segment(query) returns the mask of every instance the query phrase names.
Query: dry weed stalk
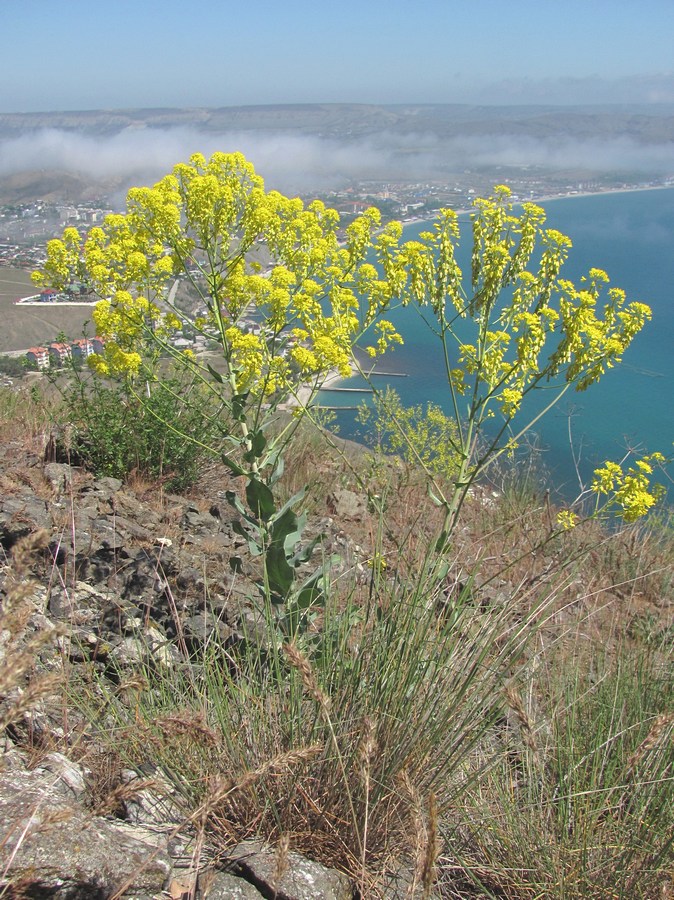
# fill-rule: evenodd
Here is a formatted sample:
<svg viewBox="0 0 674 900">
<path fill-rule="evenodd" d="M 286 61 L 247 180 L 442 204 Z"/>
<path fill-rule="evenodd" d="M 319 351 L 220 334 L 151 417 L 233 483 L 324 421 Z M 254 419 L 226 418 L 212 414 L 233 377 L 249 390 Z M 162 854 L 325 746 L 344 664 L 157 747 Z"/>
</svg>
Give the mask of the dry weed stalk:
<svg viewBox="0 0 674 900">
<path fill-rule="evenodd" d="M 366 861 L 368 841 L 369 813 L 370 790 L 372 761 L 377 748 L 375 727 L 370 717 L 366 716 L 363 721 L 363 733 L 359 749 L 360 775 L 364 790 L 365 809 L 363 827 L 361 863 L 361 893 L 365 893 L 366 877 Z"/>
<path fill-rule="evenodd" d="M 203 822 L 221 805 L 229 801 L 233 795 L 244 791 L 273 772 L 285 769 L 291 769 L 323 752 L 324 748 L 320 743 L 308 747 L 279 754 L 255 769 L 248 771 L 238 780 L 218 777 L 210 780 L 206 798 L 190 817 L 190 821 L 199 821 Z"/>
<path fill-rule="evenodd" d="M 299 650 L 294 643 L 286 643 L 283 647 L 284 652 L 291 666 L 299 671 L 304 686 L 307 691 L 319 705 L 325 714 L 329 714 L 330 708 L 330 700 L 318 684 L 314 671 L 309 661 Z"/>
<path fill-rule="evenodd" d="M 278 893 L 280 883 L 288 869 L 289 860 L 290 838 L 288 834 L 284 832 L 279 841 L 275 858 L 275 864 L 272 882 L 274 892 Z"/>
<path fill-rule="evenodd" d="M 48 544 L 49 536 L 45 530 L 41 530 L 20 539 L 14 547 L 7 579 L 8 588 L 0 613 L 0 730 L 4 730 L 47 697 L 53 695 L 61 678 L 59 674 L 47 674 L 31 680 L 29 674 L 34 668 L 39 653 L 47 644 L 51 644 L 59 633 L 57 628 L 37 632 L 29 636 L 28 631 L 30 619 L 35 610 L 33 600 L 34 584 L 30 577 L 30 562 L 36 554 L 44 551 Z"/>
<path fill-rule="evenodd" d="M 323 752 L 323 745 L 313 745 L 306 748 L 277 755 L 259 767 L 246 773 L 238 781 L 228 778 L 212 778 L 207 787 L 207 797 L 194 811 L 177 824 L 167 836 L 167 840 L 172 840 L 180 833 L 191 827 L 196 827 L 198 853 L 193 854 L 193 859 L 197 859 L 200 854 L 207 823 L 210 816 L 216 815 L 219 806 L 230 801 L 235 794 L 246 789 L 273 772 L 294 767 Z M 129 878 L 109 900 L 121 900 L 132 883 L 133 878 Z M 158 851 L 154 851 L 145 861 L 146 866 L 155 859 Z M 134 790 L 138 790 L 138 783 L 132 783 L 128 786 L 134 786 Z"/>
<path fill-rule="evenodd" d="M 426 840 L 424 847 L 424 851 L 421 862 L 421 878 L 423 889 L 423 898 L 426 900 L 430 897 L 436 874 L 435 868 L 437 859 L 439 855 L 438 824 L 438 808 L 435 794 L 431 792 L 428 799 L 428 812 L 427 817 Z"/>
<path fill-rule="evenodd" d="M 399 776 L 399 782 L 411 805 L 412 820 L 414 828 L 414 840 L 416 863 L 413 880 L 408 889 L 406 896 L 413 899 L 420 884 L 422 889 L 422 897 L 427 900 L 430 896 L 435 878 L 435 866 L 439 854 L 438 831 L 438 811 L 435 795 L 431 792 L 428 798 L 427 808 L 425 816 L 422 799 L 406 770 L 402 770 Z"/>
<path fill-rule="evenodd" d="M 629 795 L 630 787 L 633 791 L 639 787 L 639 782 L 635 780 L 636 771 L 641 762 L 661 744 L 664 735 L 669 734 L 670 740 L 674 735 L 674 730 L 670 727 L 674 725 L 674 713 L 661 714 L 655 718 L 649 732 L 630 757 L 627 764 L 624 781 L 625 787 L 615 807 L 618 817 L 622 817 L 630 808 L 632 801 Z M 607 808 L 609 802 L 607 798 Z"/>
<path fill-rule="evenodd" d="M 634 775 L 636 768 L 643 759 L 658 746 L 664 733 L 674 724 L 674 713 L 666 713 L 656 717 L 648 733 L 644 739 L 634 752 L 628 761 L 626 772 L 626 779 L 631 781 Z"/>
<path fill-rule="evenodd" d="M 128 783 L 120 784 L 107 793 L 105 797 L 93 807 L 92 814 L 96 816 L 104 816 L 116 813 L 124 804 L 128 800 L 137 800 L 138 796 L 142 791 L 149 790 L 154 790 L 161 787 L 160 783 L 154 778 L 146 779 L 135 779 Z"/>
<path fill-rule="evenodd" d="M 204 713 L 197 711 L 188 710 L 184 712 L 179 712 L 173 715 L 160 717 L 154 722 L 161 731 L 170 736 L 174 736 L 178 734 L 194 738 L 212 746 L 218 746 L 221 742 L 221 737 L 207 724 Z"/>
<path fill-rule="evenodd" d="M 290 664 L 299 671 L 305 688 L 319 705 L 330 734 L 332 744 L 337 758 L 343 785 L 349 806 L 353 830 L 357 840 L 360 858 L 362 858 L 365 851 L 363 838 L 360 825 L 360 819 L 356 813 L 350 781 L 334 725 L 330 713 L 330 699 L 320 687 L 310 662 L 293 643 L 287 643 L 282 646 Z"/>
<path fill-rule="evenodd" d="M 523 743 L 531 752 L 531 757 L 535 767 L 538 767 L 540 761 L 538 748 L 535 737 L 535 724 L 526 709 L 520 693 L 512 683 L 505 687 L 504 692 L 508 706 L 514 714 L 520 727 L 520 735 Z"/>
</svg>

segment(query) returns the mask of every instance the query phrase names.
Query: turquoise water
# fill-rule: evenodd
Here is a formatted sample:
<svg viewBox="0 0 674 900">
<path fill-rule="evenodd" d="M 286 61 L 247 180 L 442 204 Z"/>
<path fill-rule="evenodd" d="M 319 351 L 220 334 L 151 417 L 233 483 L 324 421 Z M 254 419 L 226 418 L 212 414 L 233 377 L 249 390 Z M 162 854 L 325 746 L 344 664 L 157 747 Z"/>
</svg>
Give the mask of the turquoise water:
<svg viewBox="0 0 674 900">
<path fill-rule="evenodd" d="M 606 270 L 613 285 L 625 289 L 628 299 L 649 303 L 654 317 L 625 353 L 623 364 L 609 371 L 600 383 L 581 393 L 568 393 L 536 428 L 547 484 L 569 500 L 576 496 L 580 487 L 573 457 L 577 456 L 582 481 L 587 484 L 595 467 L 607 459 L 620 459 L 629 448 L 671 454 L 674 432 L 674 188 L 561 199 L 543 203 L 548 217 L 547 224 L 570 236 L 574 244 L 563 275 L 577 281 L 591 266 Z M 396 311 L 395 318 L 406 344 L 377 362 L 379 369 L 406 373 L 408 377 L 389 380 L 407 405 L 433 401 L 450 412 L 438 342 L 414 310 Z M 340 434 L 362 440 L 363 436 L 349 411 L 338 414 Z M 360 395 L 324 393 L 325 405 L 344 406 L 360 402 Z M 470 222 L 464 217 L 461 265 L 469 271 Z M 428 225 L 415 225 L 405 229 L 406 238 L 413 238 Z M 359 379 L 351 379 L 342 386 L 360 386 Z M 386 379 L 378 378 L 377 385 L 382 386 Z"/>
</svg>

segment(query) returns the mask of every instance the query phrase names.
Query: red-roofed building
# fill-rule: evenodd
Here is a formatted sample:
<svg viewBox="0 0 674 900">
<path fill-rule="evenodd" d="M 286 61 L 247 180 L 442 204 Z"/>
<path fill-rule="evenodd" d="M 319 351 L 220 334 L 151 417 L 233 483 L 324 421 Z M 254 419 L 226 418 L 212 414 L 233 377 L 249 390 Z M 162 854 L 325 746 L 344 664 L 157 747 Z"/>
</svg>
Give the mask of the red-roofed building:
<svg viewBox="0 0 674 900">
<path fill-rule="evenodd" d="M 90 356 L 94 351 L 92 341 L 86 338 L 84 338 L 70 343 L 71 353 L 72 358 L 77 361 L 84 360 Z"/>
<path fill-rule="evenodd" d="M 48 368 L 50 363 L 49 352 L 46 347 L 37 347 L 35 348 L 30 348 L 26 353 L 26 358 L 29 364 L 35 366 L 38 370 Z"/>
<path fill-rule="evenodd" d="M 48 348 L 49 357 L 54 365 L 61 365 L 72 357 L 71 345 L 63 343 L 51 343 Z"/>
</svg>

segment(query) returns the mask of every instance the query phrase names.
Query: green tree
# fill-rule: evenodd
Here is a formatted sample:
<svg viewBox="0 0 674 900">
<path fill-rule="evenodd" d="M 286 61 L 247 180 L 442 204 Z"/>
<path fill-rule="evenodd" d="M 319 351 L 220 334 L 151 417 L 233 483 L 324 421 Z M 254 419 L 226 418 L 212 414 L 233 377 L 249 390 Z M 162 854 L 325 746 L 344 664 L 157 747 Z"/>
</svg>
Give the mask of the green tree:
<svg viewBox="0 0 674 900">
<path fill-rule="evenodd" d="M 25 372 L 27 368 L 27 361 L 22 357 L 17 357 L 6 355 L 2 355 L 0 358 L 0 373 L 4 374 L 11 377 L 21 377 Z"/>
</svg>

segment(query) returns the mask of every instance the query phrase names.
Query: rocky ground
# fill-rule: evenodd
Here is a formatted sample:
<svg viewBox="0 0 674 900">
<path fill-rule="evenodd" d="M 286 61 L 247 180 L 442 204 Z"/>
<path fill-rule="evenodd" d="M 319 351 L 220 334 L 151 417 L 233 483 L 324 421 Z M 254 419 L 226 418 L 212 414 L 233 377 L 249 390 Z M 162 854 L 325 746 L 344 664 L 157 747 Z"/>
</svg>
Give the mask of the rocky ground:
<svg viewBox="0 0 674 900">
<path fill-rule="evenodd" d="M 107 783 L 92 761 L 91 735 L 83 731 L 76 742 L 81 715 L 64 700 L 60 686 L 68 669 L 84 663 L 111 680 L 142 665 L 173 666 L 198 651 L 215 632 L 224 647 L 250 637 L 263 644 L 269 637 L 254 603 L 256 572 L 243 551 L 245 541 L 233 528 L 234 511 L 225 499 L 226 477 L 221 471 L 189 496 L 164 493 L 159 485 L 129 485 L 111 477 L 98 478 L 74 466 L 44 458 L 44 443 L 8 442 L 0 469 L 0 597 L 3 617 L 0 627 L 0 714 L 5 732 L 0 773 L 0 897 L 71 898 L 119 898 L 184 900 L 273 897 L 282 900 L 353 897 L 354 887 L 346 876 L 290 851 L 247 841 L 215 856 L 189 822 L 189 816 L 161 780 L 161 770 L 121 769 Z M 322 533 L 324 553 L 338 567 L 366 574 L 372 521 L 367 496 L 340 478 L 314 504 L 307 537 Z M 607 590 L 588 590 L 600 575 L 596 556 L 594 571 L 570 583 L 558 617 L 551 617 L 551 629 L 575 615 L 586 621 L 589 602 L 608 609 Z M 510 581 L 496 579 L 481 591 L 481 603 L 521 583 L 545 578 L 555 560 L 553 549 L 541 555 L 531 554 L 510 572 Z M 671 618 L 672 598 L 653 591 L 646 613 Z M 408 886 L 403 875 L 401 885 L 392 882 L 386 897 L 404 897 Z M 527 523 L 518 528 L 520 544 L 535 540 Z M 479 497 L 478 510 L 487 510 L 496 501 L 489 492 Z M 401 522 L 409 515 L 409 503 L 400 490 Z M 467 526 L 462 537 L 469 558 L 472 537 Z M 480 551 L 488 569 L 489 556 L 482 541 Z M 482 528 L 479 514 L 472 527 Z"/>
<path fill-rule="evenodd" d="M 29 614 L 20 635 L 5 629 L 0 637 L 0 664 L 20 659 L 28 647 L 36 649 L 37 669 L 60 679 L 64 667 L 86 661 L 104 672 L 120 672 L 145 660 L 166 666 L 192 652 L 217 630 L 224 645 L 252 634 L 264 641 L 263 625 L 253 605 L 253 573 L 239 563 L 243 539 L 232 530 L 233 511 L 220 491 L 209 500 L 145 491 L 145 498 L 113 478 L 97 478 L 61 462 L 45 462 L 18 443 L 8 446 L 0 477 L 0 541 L 4 557 L 0 593 L 7 612 L 14 593 L 28 600 Z M 192 847 L 189 829 L 183 830 L 184 812 L 166 803 L 132 771 L 123 772 L 128 797 L 112 811 L 92 801 L 92 773 L 80 753 L 64 755 L 66 714 L 56 696 L 29 704 L 25 677 L 5 692 L 0 684 L 0 709 L 13 719 L 5 740 L 0 785 L 0 896 L 78 898 L 253 898 L 348 898 L 353 894 L 348 878 L 290 852 L 282 863 L 286 874 L 278 875 L 278 852 L 250 842 L 233 849 L 229 858 L 209 868 L 207 848 Z M 312 527 L 328 535 L 327 547 L 338 551 L 343 565 L 358 565 L 358 548 L 329 516 L 315 520 Z M 364 500 L 348 490 L 335 490 L 330 500 L 343 516 L 362 517 Z M 36 550 L 25 568 L 12 564 L 12 554 L 28 540 Z M 78 717 L 71 711 L 69 725 L 74 727 Z"/>
</svg>

